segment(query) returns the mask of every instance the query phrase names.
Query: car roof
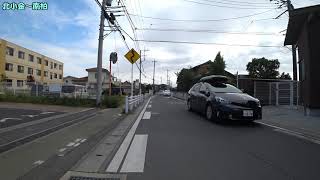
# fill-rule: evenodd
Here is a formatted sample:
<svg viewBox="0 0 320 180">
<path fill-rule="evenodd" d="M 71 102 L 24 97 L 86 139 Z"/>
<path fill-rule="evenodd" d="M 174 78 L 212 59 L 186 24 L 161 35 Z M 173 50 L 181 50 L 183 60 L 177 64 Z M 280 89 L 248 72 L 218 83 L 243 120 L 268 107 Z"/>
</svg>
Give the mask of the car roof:
<svg viewBox="0 0 320 180">
<path fill-rule="evenodd" d="M 210 75 L 212 76 L 207 76 L 200 79 L 199 82 L 206 82 L 211 83 L 218 82 L 225 83 L 229 80 L 228 79 L 226 76 L 218 75 Z"/>
</svg>

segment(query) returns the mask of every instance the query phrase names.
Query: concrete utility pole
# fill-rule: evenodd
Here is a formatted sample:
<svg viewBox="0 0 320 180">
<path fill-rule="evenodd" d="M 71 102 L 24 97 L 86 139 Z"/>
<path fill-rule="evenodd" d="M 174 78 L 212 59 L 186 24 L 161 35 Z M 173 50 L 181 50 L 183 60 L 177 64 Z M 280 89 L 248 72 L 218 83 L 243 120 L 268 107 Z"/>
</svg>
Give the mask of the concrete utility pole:
<svg viewBox="0 0 320 180">
<path fill-rule="evenodd" d="M 293 44 L 292 46 L 292 50 L 293 66 L 293 80 L 296 81 L 297 81 L 297 58 L 296 49 L 296 45 Z M 291 5 L 291 0 L 287 0 L 287 6 L 289 14 L 290 14 L 290 13 L 294 8 L 292 4 Z"/>
<path fill-rule="evenodd" d="M 153 76 L 153 95 L 155 92 L 155 62 L 156 62 L 154 59 L 153 64 L 154 62 Z"/>
<path fill-rule="evenodd" d="M 101 102 L 102 86 L 102 54 L 103 50 L 104 28 L 104 23 L 105 19 L 104 14 L 104 8 L 106 4 L 106 0 L 103 0 L 102 3 L 100 19 L 99 39 L 98 46 L 98 50 L 97 67 L 97 88 L 96 101 L 96 105 L 99 106 Z"/>
<path fill-rule="evenodd" d="M 145 62 L 145 55 L 146 57 L 145 52 L 149 51 L 149 50 L 144 48 L 144 50 L 141 50 L 140 51 L 140 69 L 139 84 L 139 92 L 140 96 L 142 92 L 141 91 L 141 78 L 142 68 L 141 70 L 142 66 L 141 68 L 142 62 L 142 56 L 143 56 Z M 144 54 L 142 55 L 142 51 L 143 51 Z"/>
</svg>

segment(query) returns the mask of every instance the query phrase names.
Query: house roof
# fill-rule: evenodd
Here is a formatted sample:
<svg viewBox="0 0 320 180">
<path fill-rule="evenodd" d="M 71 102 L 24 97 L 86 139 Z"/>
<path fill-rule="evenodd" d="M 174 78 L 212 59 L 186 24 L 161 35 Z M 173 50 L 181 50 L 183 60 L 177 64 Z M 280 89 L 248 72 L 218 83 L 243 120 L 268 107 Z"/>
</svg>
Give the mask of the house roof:
<svg viewBox="0 0 320 180">
<path fill-rule="evenodd" d="M 94 68 L 89 68 L 85 70 L 88 72 L 97 72 L 97 68 L 96 67 Z M 110 72 L 106 69 L 102 68 L 102 72 L 108 72 L 108 73 Z"/>
<path fill-rule="evenodd" d="M 311 14 L 315 14 L 316 12 L 319 16 L 320 14 L 320 5 L 314 5 L 316 6 L 312 6 L 301 8 L 295 9 L 289 12 L 289 22 L 287 27 L 287 31 L 285 39 L 284 45 L 292 45 L 297 43 L 298 39 L 304 24 L 307 20 Z"/>
<path fill-rule="evenodd" d="M 69 78 L 76 79 L 76 77 L 71 76 L 67 76 L 62 79 L 65 79 Z"/>
<path fill-rule="evenodd" d="M 75 82 L 83 82 L 83 81 L 87 82 L 88 81 L 88 77 L 86 76 L 87 77 L 76 78 L 72 80 Z"/>
</svg>

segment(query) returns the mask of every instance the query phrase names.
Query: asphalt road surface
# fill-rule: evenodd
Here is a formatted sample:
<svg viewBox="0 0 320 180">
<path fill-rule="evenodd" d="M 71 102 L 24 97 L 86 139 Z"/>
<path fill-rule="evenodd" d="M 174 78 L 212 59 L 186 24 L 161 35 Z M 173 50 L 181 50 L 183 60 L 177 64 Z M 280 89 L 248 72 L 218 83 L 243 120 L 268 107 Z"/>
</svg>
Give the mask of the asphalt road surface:
<svg viewBox="0 0 320 180">
<path fill-rule="evenodd" d="M 41 119 L 44 118 L 57 115 L 62 114 L 62 112 L 48 111 L 33 110 L 23 109 L 4 108 L 0 108 L 0 128 L 4 128 L 19 124 L 28 122 Z"/>
<path fill-rule="evenodd" d="M 134 138 L 128 151 L 126 156 L 123 161 L 121 171 L 128 174 L 127 179 L 132 180 L 181 180 L 194 179 L 209 180 L 290 180 L 294 179 L 303 180 L 311 180 L 320 179 L 320 173 L 319 169 L 320 159 L 320 145 L 308 141 L 282 132 L 272 128 L 256 123 L 235 123 L 217 124 L 207 120 L 199 114 L 188 112 L 183 101 L 167 97 L 155 96 L 146 110 L 145 119 L 142 119 L 138 127 Z"/>
</svg>

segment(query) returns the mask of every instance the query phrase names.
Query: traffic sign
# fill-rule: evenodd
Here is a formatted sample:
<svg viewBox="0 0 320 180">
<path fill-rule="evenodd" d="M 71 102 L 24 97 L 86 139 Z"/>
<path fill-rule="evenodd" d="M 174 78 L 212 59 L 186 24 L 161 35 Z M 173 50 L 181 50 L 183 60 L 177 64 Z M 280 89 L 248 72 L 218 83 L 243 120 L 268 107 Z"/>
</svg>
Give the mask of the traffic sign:
<svg viewBox="0 0 320 180">
<path fill-rule="evenodd" d="M 134 64 L 140 57 L 139 53 L 138 53 L 132 48 L 125 56 L 128 61 L 132 64 Z"/>
</svg>

